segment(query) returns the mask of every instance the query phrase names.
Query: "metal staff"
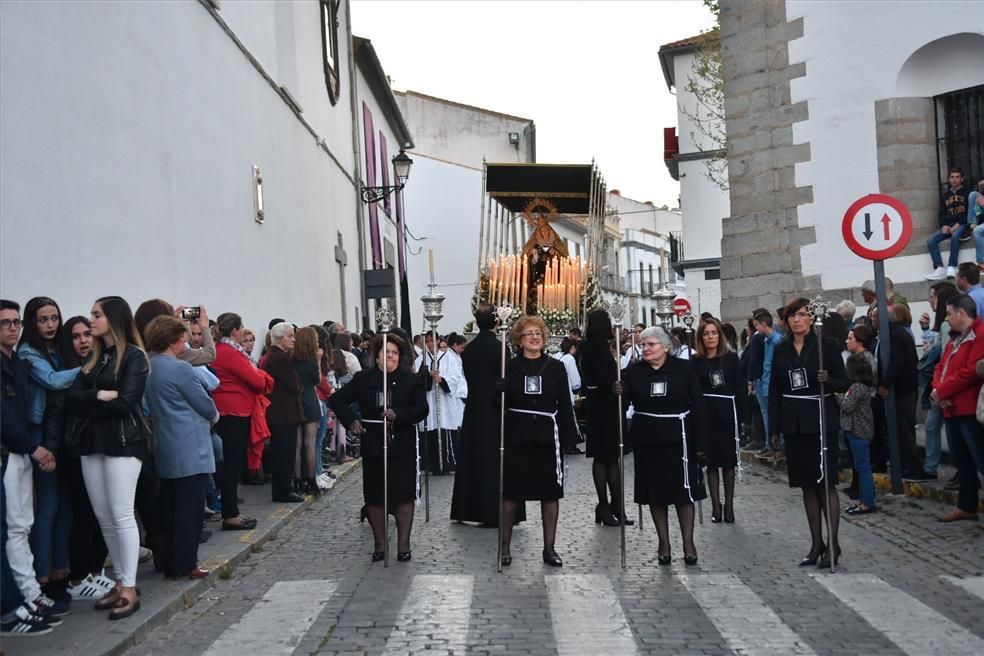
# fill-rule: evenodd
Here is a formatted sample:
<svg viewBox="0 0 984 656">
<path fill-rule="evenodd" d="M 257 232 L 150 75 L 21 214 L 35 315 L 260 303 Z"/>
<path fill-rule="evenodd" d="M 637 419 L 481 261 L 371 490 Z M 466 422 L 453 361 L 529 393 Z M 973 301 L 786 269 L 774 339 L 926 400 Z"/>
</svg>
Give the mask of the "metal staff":
<svg viewBox="0 0 984 656">
<path fill-rule="evenodd" d="M 624 482 L 624 438 L 622 395 L 617 394 L 617 414 L 619 445 L 620 495 L 619 503 L 621 567 L 626 569 L 625 505 L 624 500 L 625 495 Z M 625 307 L 620 297 L 616 299 L 609 304 L 608 310 L 613 322 L 616 346 L 616 354 L 620 354 L 620 333 Z M 620 357 L 616 369 L 616 380 L 621 383 Z"/>
<path fill-rule="evenodd" d="M 831 493 L 831 483 L 826 464 L 829 456 L 827 452 L 826 430 L 825 385 L 823 381 L 818 380 L 819 390 L 820 463 L 821 477 L 824 481 L 823 509 L 825 514 L 828 534 L 830 565 L 831 573 L 835 573 L 836 559 L 836 554 L 833 543 L 833 523 L 830 511 L 829 497 Z M 814 323 L 817 328 L 817 348 L 819 364 L 819 370 L 824 370 L 823 341 L 823 321 L 829 310 L 829 304 L 818 294 L 809 304 L 808 310 L 813 317 Z"/>
<path fill-rule="evenodd" d="M 689 309 L 680 317 L 685 326 L 687 338 L 687 345 L 691 352 L 690 355 L 693 356 L 694 343 L 693 336 L 693 324 L 695 323 L 696 319 Z M 698 517 L 699 524 L 703 524 L 702 501 L 698 499 L 697 503 Z"/>
<path fill-rule="evenodd" d="M 637 356 L 635 349 L 635 330 L 633 329 L 630 333 L 630 343 L 631 347 L 630 354 L 630 364 L 635 363 Z M 637 504 L 638 514 L 638 527 L 641 532 L 643 529 L 643 517 L 642 504 Z M 623 496 L 625 493 L 623 484 L 623 486 Z M 623 483 L 624 481 L 624 473 L 623 475 Z M 619 376 L 620 378 L 620 371 Z"/>
<path fill-rule="evenodd" d="M 499 478 L 498 497 L 499 507 L 497 559 L 497 572 L 502 573 L 502 547 L 504 516 L 504 496 L 503 492 L 504 478 L 504 421 L 506 409 L 505 391 L 501 391 L 500 396 L 500 434 L 499 457 Z M 496 315 L 500 323 L 501 339 L 501 355 L 500 378 L 505 378 L 506 356 L 506 344 L 509 320 L 514 309 L 508 302 L 496 308 Z"/>
<path fill-rule="evenodd" d="M 376 316 L 378 328 L 383 337 L 382 344 L 383 363 L 382 368 L 383 390 L 383 477 L 384 515 L 383 513 L 384 531 L 384 567 L 388 567 L 388 516 L 389 512 L 388 495 L 388 459 L 389 425 L 386 415 L 389 409 L 388 362 L 388 332 L 393 322 L 393 313 L 388 307 L 382 306 L 377 311 Z"/>
<path fill-rule="evenodd" d="M 436 284 L 432 281 L 429 285 L 429 292 L 421 298 L 424 310 L 424 317 L 430 324 L 432 332 L 432 340 L 434 348 L 431 365 L 432 369 L 437 368 L 436 354 L 438 349 L 437 332 L 437 324 L 443 316 L 441 307 L 446 296 L 436 291 Z M 429 438 L 424 440 L 425 448 L 424 486 L 425 506 L 425 522 L 429 522 Z M 440 424 L 440 404 L 437 389 L 435 384 L 434 391 L 435 421 L 438 432 L 438 439 L 439 459 L 443 466 L 443 455 L 441 455 Z"/>
</svg>

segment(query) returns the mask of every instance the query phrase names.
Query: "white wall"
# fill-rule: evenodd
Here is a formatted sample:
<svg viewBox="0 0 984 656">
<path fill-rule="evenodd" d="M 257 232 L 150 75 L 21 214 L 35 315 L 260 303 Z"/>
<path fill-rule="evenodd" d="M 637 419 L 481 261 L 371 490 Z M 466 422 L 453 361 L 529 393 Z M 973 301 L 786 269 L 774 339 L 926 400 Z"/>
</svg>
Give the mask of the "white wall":
<svg viewBox="0 0 984 656">
<path fill-rule="evenodd" d="M 269 318 L 280 315 L 300 324 L 340 317 L 339 281 L 332 251 L 339 229 L 347 245 L 356 245 L 355 192 L 351 183 L 200 3 L 192 1 L 161 3 L 0 3 L 0 142 L 0 276 L 3 296 L 21 301 L 38 294 L 53 295 L 66 314 L 87 313 L 95 297 L 119 293 L 134 304 L 158 296 L 179 304 L 205 304 L 213 315 L 232 310 L 241 313 L 250 327 L 264 329 Z M 310 87 L 311 100 L 302 100 L 306 114 L 323 110 L 336 124 L 351 126 L 347 96 L 330 110 L 326 90 L 319 101 L 315 88 L 325 89 L 322 73 L 300 82 L 298 89 Z M 254 221 L 251 166 L 262 167 L 267 218 L 263 226 Z M 351 162 L 351 131 L 338 131 L 332 139 L 339 142 L 336 157 Z M 350 300 L 358 296 L 358 270 L 352 248 L 346 277 Z M 240 3 L 226 3 L 222 13 L 234 13 Z M 308 22 L 305 28 L 320 34 L 317 21 Z"/>
<path fill-rule="evenodd" d="M 419 333 L 423 328 L 421 296 L 428 291 L 429 274 L 428 249 L 434 250 L 436 290 L 446 296 L 443 308 L 444 318 L 439 325 L 439 332 L 463 331 L 464 325 L 473 318 L 470 305 L 478 273 L 479 221 L 483 191 L 481 170 L 438 161 L 418 155 L 414 157 L 414 163 L 407 189 L 405 213 L 408 228 L 420 241 L 409 241 L 408 282 L 414 332 Z"/>
<path fill-rule="evenodd" d="M 707 178 L 704 160 L 679 161 L 682 222 L 685 256 L 686 261 L 710 258 L 721 258 L 722 221 L 730 215 L 730 195 Z"/>
<path fill-rule="evenodd" d="M 720 280 L 704 280 L 705 272 L 701 269 L 688 269 L 686 273 L 686 297 L 691 303 L 693 314 L 698 315 L 703 312 L 711 312 L 715 317 L 720 317 L 721 291 Z"/>
<path fill-rule="evenodd" d="M 815 2 L 804 0 L 787 0 L 787 20 L 804 17 L 804 36 L 789 43 L 789 63 L 806 62 L 806 77 L 791 80 L 791 102 L 809 101 L 809 120 L 792 125 L 794 143 L 810 142 L 811 162 L 795 164 L 796 186 L 813 188 L 813 204 L 799 206 L 799 225 L 816 227 L 817 242 L 801 248 L 803 274 L 821 274 L 824 288 L 854 287 L 871 276 L 871 264 L 851 253 L 843 243 L 840 226 L 844 212 L 855 199 L 878 191 L 874 102 L 886 98 L 915 95 L 923 97 L 984 83 L 984 58 L 978 58 L 977 65 L 962 65 L 959 57 L 950 61 L 959 75 L 954 78 L 927 77 L 919 83 L 917 71 L 909 71 L 900 88 L 896 84 L 906 60 L 918 49 L 937 39 L 958 32 L 984 33 L 984 11 L 979 0 L 925 3 L 913 2 L 889 4 L 870 0 L 846 2 Z M 921 280 L 931 267 L 928 254 L 892 258 L 886 264 L 886 272 L 897 283 Z M 961 259 L 973 259 L 970 242 Z"/>
</svg>

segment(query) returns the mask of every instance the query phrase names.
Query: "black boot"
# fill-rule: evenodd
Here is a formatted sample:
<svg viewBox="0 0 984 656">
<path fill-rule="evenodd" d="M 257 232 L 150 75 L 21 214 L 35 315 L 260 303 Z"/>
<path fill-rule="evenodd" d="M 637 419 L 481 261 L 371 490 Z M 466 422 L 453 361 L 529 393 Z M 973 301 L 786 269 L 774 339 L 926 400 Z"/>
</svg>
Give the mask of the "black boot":
<svg viewBox="0 0 984 656">
<path fill-rule="evenodd" d="M 619 521 L 613 513 L 612 510 L 608 504 L 597 504 L 595 511 L 595 520 L 596 524 L 603 524 L 606 526 L 619 526 Z"/>
</svg>

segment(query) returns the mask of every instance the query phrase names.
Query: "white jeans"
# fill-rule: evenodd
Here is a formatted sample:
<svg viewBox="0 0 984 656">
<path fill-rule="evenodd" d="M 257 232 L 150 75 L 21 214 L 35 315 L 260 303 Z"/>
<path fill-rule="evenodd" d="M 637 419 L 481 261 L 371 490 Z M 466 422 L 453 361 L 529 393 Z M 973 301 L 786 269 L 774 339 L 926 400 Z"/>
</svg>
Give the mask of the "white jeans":
<svg viewBox="0 0 984 656">
<path fill-rule="evenodd" d="M 42 593 L 35 577 L 33 554 L 30 545 L 29 538 L 34 522 L 33 474 L 32 463 L 29 455 L 10 453 L 3 482 L 6 499 L 7 542 L 6 547 L 7 556 L 15 581 L 25 600 L 34 601 Z"/>
<path fill-rule="evenodd" d="M 116 457 L 101 455 L 81 456 L 81 466 L 86 488 L 113 564 L 115 578 L 125 587 L 135 586 L 140 544 L 139 532 L 134 512 L 135 492 L 142 464 L 140 459 L 132 457 Z"/>
</svg>

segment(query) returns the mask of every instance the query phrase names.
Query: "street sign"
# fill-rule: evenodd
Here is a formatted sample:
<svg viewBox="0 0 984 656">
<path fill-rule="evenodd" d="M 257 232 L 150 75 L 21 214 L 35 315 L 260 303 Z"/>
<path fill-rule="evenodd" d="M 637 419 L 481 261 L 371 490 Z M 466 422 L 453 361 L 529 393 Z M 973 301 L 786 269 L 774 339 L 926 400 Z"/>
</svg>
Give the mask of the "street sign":
<svg viewBox="0 0 984 656">
<path fill-rule="evenodd" d="M 848 209 L 843 218 L 842 225 L 842 234 L 847 247 L 861 257 L 871 260 L 884 260 L 895 256 L 905 248 L 911 238 L 913 230 L 912 218 L 906 206 L 895 198 L 882 194 L 870 194 L 855 201 Z"/>
<path fill-rule="evenodd" d="M 674 314 L 678 317 L 682 316 L 691 310 L 691 304 L 687 299 L 683 298 L 677 298 L 673 304 L 673 308 Z"/>
</svg>

